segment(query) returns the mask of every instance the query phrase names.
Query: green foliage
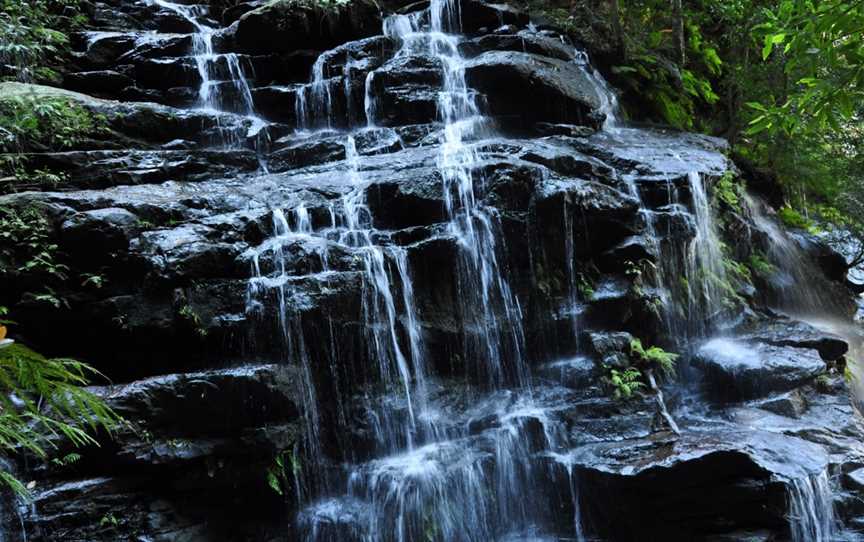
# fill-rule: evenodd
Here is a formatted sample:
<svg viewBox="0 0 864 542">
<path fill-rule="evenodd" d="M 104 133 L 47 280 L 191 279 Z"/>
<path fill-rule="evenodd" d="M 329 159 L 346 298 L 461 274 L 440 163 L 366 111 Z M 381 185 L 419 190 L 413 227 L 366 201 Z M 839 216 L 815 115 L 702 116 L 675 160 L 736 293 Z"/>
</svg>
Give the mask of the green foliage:
<svg viewBox="0 0 864 542">
<path fill-rule="evenodd" d="M 734 211 L 738 212 L 742 211 L 741 200 L 743 188 L 733 172 L 728 171 L 714 184 L 714 194 L 717 199 Z"/>
<path fill-rule="evenodd" d="M 59 78 L 52 64 L 62 64 L 62 58 L 68 51 L 68 32 L 79 28 L 87 20 L 81 13 L 78 0 L 0 0 L 0 63 L 15 67 L 15 78 L 21 81 L 43 80 L 55 81 Z"/>
<path fill-rule="evenodd" d="M 667 376 L 673 375 L 675 371 L 676 360 L 680 357 L 678 354 L 668 352 L 657 346 L 652 346 L 646 349 L 643 346 L 641 340 L 637 338 L 632 340 L 630 344 L 630 353 L 636 365 L 651 368 L 659 368 L 663 374 Z"/>
<path fill-rule="evenodd" d="M 750 255 L 749 262 L 749 266 L 753 273 L 764 278 L 769 277 L 776 272 L 776 268 L 762 252 L 755 252 Z"/>
<path fill-rule="evenodd" d="M 99 444 L 92 435 L 100 429 L 111 431 L 118 419 L 117 415 L 96 396 L 84 388 L 92 378 L 102 376 L 88 365 L 71 359 L 49 359 L 15 342 L 0 349 L 0 452 L 11 455 L 28 452 L 42 459 L 47 459 L 50 451 L 64 441 L 80 447 Z M 9 472 L 0 472 L 0 482 L 24 498 L 27 494 L 26 488 Z M 58 465 L 68 465 L 81 459 L 79 454 L 68 454 L 52 462 Z"/>
<path fill-rule="evenodd" d="M 625 400 L 629 399 L 637 392 L 645 387 L 642 377 L 642 373 L 639 369 L 632 367 L 621 370 L 611 368 L 603 380 L 606 385 L 611 389 L 613 397 L 617 400 Z"/>
<path fill-rule="evenodd" d="M 0 278 L 7 279 L 12 276 L 28 276 L 27 283 L 40 289 L 35 292 L 28 292 L 24 295 L 36 301 L 50 304 L 57 308 L 67 305 L 65 299 L 57 295 L 54 287 L 63 283 L 69 278 L 70 268 L 61 262 L 58 246 L 53 242 L 53 227 L 41 209 L 34 205 L 20 208 L 6 207 L 0 209 Z"/>
<path fill-rule="evenodd" d="M 23 94 L 0 98 L 0 138 L 5 134 L 5 140 L 0 139 L 0 145 L 11 149 L 32 148 L 46 148 L 59 149 L 71 147 L 79 143 L 88 136 L 104 130 L 106 119 L 99 115 L 95 115 L 69 97 L 32 95 Z"/>
<path fill-rule="evenodd" d="M 299 458 L 294 450 L 290 451 L 285 450 L 279 453 L 275 456 L 272 464 L 266 471 L 266 480 L 269 487 L 275 492 L 280 495 L 284 495 L 289 486 L 290 479 L 299 475 L 302 468 Z"/>
<path fill-rule="evenodd" d="M 594 285 L 590 277 L 583 273 L 579 273 L 577 277 L 577 283 L 576 287 L 580 295 L 583 300 L 587 300 L 592 298 L 595 292 Z"/>
<path fill-rule="evenodd" d="M 802 229 L 809 230 L 814 226 L 812 221 L 803 215 L 797 210 L 788 205 L 785 205 L 778 210 L 778 217 L 784 225 L 790 228 Z"/>
<path fill-rule="evenodd" d="M 781 64 L 789 86 L 749 105 L 759 113 L 750 123 L 750 133 L 781 131 L 791 135 L 807 132 L 831 130 L 839 131 L 843 122 L 850 120 L 860 112 L 861 99 L 864 93 L 864 5 L 858 0 L 780 0 L 762 11 L 763 21 L 754 27 L 754 35 L 762 41 L 761 57 L 765 61 L 775 58 Z"/>
<path fill-rule="evenodd" d="M 48 169 L 28 168 L 25 152 L 66 149 L 78 145 L 88 137 L 104 132 L 107 128 L 107 119 L 102 115 L 94 114 L 68 97 L 21 94 L 0 98 L 0 150 L 10 151 L 0 156 L 0 191 L 10 191 L 33 188 L 54 187 L 68 179 L 66 174 Z"/>
<path fill-rule="evenodd" d="M 181 307 L 178 313 L 180 317 L 186 321 L 194 330 L 202 338 L 207 336 L 208 332 L 207 328 L 203 324 L 202 320 L 198 314 L 194 310 L 191 306 L 187 304 Z"/>
</svg>

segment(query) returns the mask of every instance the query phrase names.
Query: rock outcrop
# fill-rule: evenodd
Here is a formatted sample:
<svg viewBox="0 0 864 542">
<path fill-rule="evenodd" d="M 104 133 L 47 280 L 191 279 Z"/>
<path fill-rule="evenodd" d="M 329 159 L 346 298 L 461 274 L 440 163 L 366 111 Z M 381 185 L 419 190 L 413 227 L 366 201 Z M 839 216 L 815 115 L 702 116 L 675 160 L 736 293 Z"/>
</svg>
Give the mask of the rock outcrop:
<svg viewBox="0 0 864 542">
<path fill-rule="evenodd" d="M 864 532 L 861 486 L 864 430 L 840 371 L 860 346 L 844 332 L 780 315 L 771 304 L 768 281 L 739 284 L 724 274 L 731 253 L 719 247 L 730 223 L 759 227 L 748 215 L 715 221 L 709 193 L 716 178 L 736 173 L 721 139 L 657 128 L 603 127 L 609 98 L 566 35 L 528 26 L 527 16 L 509 6 L 465 0 L 433 21 L 428 4 L 288 0 L 190 3 L 115 1 L 94 3 L 90 29 L 76 38 L 76 56 L 60 88 L 2 82 L 0 98 L 61 99 L 92 114 L 101 128 L 62 148 L 34 142 L 13 151 L 28 172 L 54 171 L 56 183 L 13 186 L 0 199 L 0 217 L 28 217 L 61 274 L 31 265 L 27 244 L 3 249 L 1 304 L 10 308 L 25 340 L 47 354 L 85 359 L 113 382 L 93 389 L 125 420 L 114 435 L 97 435 L 101 446 L 76 451 L 59 440 L 56 461 L 34 469 L 28 459 L 16 467 L 33 486 L 33 507 L 4 507 L 4 539 L 120 540 L 394 540 L 514 540 L 528 537 L 683 540 L 784 539 L 815 521 L 830 522 L 830 532 Z M 847 291 L 835 259 L 818 245 L 801 247 L 801 261 L 821 265 L 834 293 Z M 674 377 L 636 351 L 637 340 L 680 352 Z M 611 398 L 628 368 L 637 371 L 633 391 Z M 795 512 L 806 493 L 809 515 Z M 765 242 L 756 233 L 737 244 Z"/>
</svg>

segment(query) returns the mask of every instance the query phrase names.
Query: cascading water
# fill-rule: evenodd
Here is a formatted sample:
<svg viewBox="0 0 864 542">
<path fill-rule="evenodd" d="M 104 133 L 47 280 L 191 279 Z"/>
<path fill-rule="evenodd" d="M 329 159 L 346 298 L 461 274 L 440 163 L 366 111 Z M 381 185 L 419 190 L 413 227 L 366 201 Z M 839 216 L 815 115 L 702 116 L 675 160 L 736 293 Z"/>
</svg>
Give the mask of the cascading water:
<svg viewBox="0 0 864 542">
<path fill-rule="evenodd" d="M 362 277 L 362 309 L 368 358 L 376 362 L 380 390 L 364 398 L 362 407 L 373 445 L 373 458 L 345 464 L 339 476 L 324 474 L 329 467 L 311 460 L 304 467 L 305 488 L 297 493 L 304 506 L 296 521 L 301 538 L 308 541 L 376 541 L 447 540 L 484 541 L 531 536 L 542 540 L 542 531 L 555 521 L 543 503 L 543 481 L 566 470 L 573 516 L 569 535 L 585 541 L 577 463 L 568 447 L 567 429 L 556 417 L 557 391 L 534 392 L 525 353 L 522 307 L 510 288 L 497 210 L 481 203 L 486 181 L 481 174 L 483 158 L 477 147 L 494 134 L 465 78 L 465 62 L 460 54 L 456 3 L 433 0 L 426 18 L 421 14 L 391 16 L 384 21 L 384 34 L 399 45 L 393 56 L 430 55 L 443 67 L 437 108 L 443 131 L 436 158 L 447 214 L 446 233 L 457 240 L 458 314 L 466 334 L 462 360 L 471 361 L 488 397 L 485 426 L 480 432 L 467 423 L 454 423 L 433 396 L 440 385 L 427 374 L 425 339 L 416 306 L 407 249 L 394 243 L 388 232 L 375 230 L 366 197 L 368 187 L 354 136 L 345 135 L 344 173 L 349 189 L 329 209 L 330 225 L 314 226 L 303 206 L 292 209 L 290 221 L 280 209 L 273 210 L 273 237 L 251 252 L 250 312 L 261 310 L 267 296 L 275 294 L 288 357 L 306 368 L 309 362 L 302 343 L 302 301 L 289 294 L 293 277 L 286 272 L 284 247 L 299 241 L 317 247 L 321 279 L 326 281 L 330 249 L 348 250 L 359 264 Z M 669 205 L 659 210 L 641 204 L 653 240 L 656 213 L 675 213 L 693 222 L 695 235 L 672 254 L 662 254 L 669 247 L 654 246 L 661 258 L 660 281 L 668 303 L 686 307 L 682 321 L 701 322 L 681 333 L 682 337 L 700 337 L 722 296 L 716 287 L 724 275 L 721 247 L 703 176 L 693 171 L 685 180 L 668 181 Z M 336 50 L 323 53 L 315 62 L 309 83 L 298 88 L 294 104 L 298 130 L 329 129 L 344 122 L 334 117 L 334 92 L 345 91 L 346 102 L 352 104 L 350 78 L 354 63 L 349 53 L 341 67 L 344 90 L 332 70 Z M 640 137 L 620 125 L 616 95 L 583 54 L 575 56 L 599 95 L 606 137 Z M 573 334 L 579 333 L 576 261 L 571 212 L 565 204 L 567 276 Z M 363 110 L 367 127 L 375 126 L 378 107 L 374 93 L 376 71 L 365 73 Z M 320 453 L 317 406 L 307 404 L 306 455 Z M 666 430 L 680 431 L 652 375 L 652 386 Z M 304 400 L 314 404 L 317 395 L 311 374 L 304 367 Z M 632 195 L 643 201 L 636 179 L 622 174 Z M 686 294 L 665 283 L 684 277 Z M 684 261 L 680 268 L 662 268 L 666 261 Z M 789 507 L 811 507 L 802 496 Z M 678 181 L 691 199 L 678 198 Z M 258 260 L 264 257 L 272 260 L 266 270 Z M 346 124 L 353 124 L 349 105 Z"/>
<path fill-rule="evenodd" d="M 773 267 L 768 280 L 778 292 L 783 292 L 775 301 L 778 308 L 800 314 L 804 313 L 830 315 L 834 312 L 834 304 L 824 294 L 826 284 L 815 265 L 809 260 L 800 247 L 774 220 L 767 215 L 763 203 L 748 194 L 743 199 L 744 208 L 756 228 L 764 237 L 763 243 L 768 261 Z M 813 284 L 823 284 L 823 288 L 814 288 Z"/>
<path fill-rule="evenodd" d="M 382 235 L 371 229 L 371 214 L 365 203 L 366 190 L 354 139 L 346 137 L 346 172 L 351 186 L 333 215 L 330 232 L 297 227 L 293 235 L 316 235 L 352 249 L 363 261 L 363 311 L 368 331 L 369 357 L 377 361 L 385 388 L 399 394 L 407 408 L 407 416 L 396 416 L 385 406 L 367 405 L 380 458 L 348 468 L 346 496 L 313 502 L 299 517 L 299 527 L 307 540 L 346 539 L 360 535 L 363 539 L 409 541 L 431 536 L 436 539 L 486 541 L 505 531 L 526 529 L 546 514 L 522 498 L 536 480 L 531 457 L 536 450 L 527 437 L 528 425 L 538 422 L 545 428 L 542 448 L 551 449 L 559 445 L 561 431 L 527 393 L 516 404 L 496 410 L 500 426 L 479 439 L 460 428 L 441 426 L 440 414 L 428 404 L 423 337 L 415 312 L 412 283 L 405 249 L 394 245 L 381 246 Z M 437 106 L 445 128 L 438 159 L 450 221 L 448 228 L 461 250 L 459 270 L 463 317 L 471 323 L 464 359 L 478 359 L 478 374 L 484 375 L 491 390 L 510 384 L 520 388 L 528 383 L 520 306 L 510 289 L 499 256 L 497 215 L 475 199 L 477 167 L 481 161 L 468 141 L 481 137 L 487 124 L 465 82 L 464 63 L 458 52 L 459 37 L 446 33 L 457 28 L 454 3 L 435 1 L 430 8 L 431 29 L 421 30 L 417 16 L 393 16 L 385 21 L 385 33 L 401 43 L 396 55 L 425 54 L 437 57 L 445 69 Z M 297 94 L 298 125 L 308 127 L 331 114 L 330 86 L 324 68 L 332 52 L 319 56 L 310 84 Z M 274 235 L 252 255 L 254 278 L 250 286 L 250 300 L 260 299 L 262 285 L 273 287 L 273 278 L 261 274 L 258 253 L 269 250 L 276 259 L 284 257 L 279 247 L 286 242 L 284 225 L 274 226 Z M 375 104 L 370 92 L 374 71 L 367 76 L 366 124 L 374 124 Z M 351 523 L 343 534 L 335 535 L 327 526 L 344 521 Z M 279 310 L 293 313 L 280 292 Z M 407 338 L 407 350 L 403 349 L 402 334 Z"/>
<path fill-rule="evenodd" d="M 249 137 L 258 137 L 267 123 L 256 114 L 247 75 L 237 54 L 233 53 L 216 54 L 212 38 L 218 30 L 200 21 L 207 15 L 205 6 L 174 3 L 166 0 L 150 0 L 156 5 L 174 12 L 190 23 L 195 30 L 192 36 L 192 53 L 201 82 L 198 94 L 198 106 L 203 109 L 215 112 L 231 112 L 239 114 L 249 120 L 249 126 L 246 134 L 240 134 L 229 128 L 222 130 L 223 143 L 234 146 L 238 145 L 242 136 Z"/>
<path fill-rule="evenodd" d="M 588 55 L 584 50 L 576 49 L 575 54 L 575 61 L 581 68 L 594 88 L 600 102 L 598 112 L 604 116 L 603 130 L 607 132 L 615 132 L 621 125 L 618 99 L 617 95 L 599 71 L 590 63 L 590 59 Z"/>
<path fill-rule="evenodd" d="M 835 540 L 836 530 L 836 523 L 833 506 L 832 495 L 827 473 L 824 473 L 790 481 L 789 506 L 789 518 L 793 542 L 826 542 Z"/>
</svg>

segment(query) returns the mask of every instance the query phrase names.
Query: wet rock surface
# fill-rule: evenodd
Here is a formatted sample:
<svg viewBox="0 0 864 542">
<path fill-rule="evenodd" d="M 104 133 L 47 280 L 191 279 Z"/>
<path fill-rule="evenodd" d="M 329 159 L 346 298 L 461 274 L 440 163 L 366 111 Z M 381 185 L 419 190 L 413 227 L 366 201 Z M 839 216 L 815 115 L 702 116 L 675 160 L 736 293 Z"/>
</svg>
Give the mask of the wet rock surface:
<svg viewBox="0 0 864 542">
<path fill-rule="evenodd" d="M 402 15 L 382 24 L 381 6 L 361 0 L 325 6 L 296 0 L 193 3 L 134 2 L 96 3 L 93 28 L 76 39 L 76 60 L 59 89 L 3 82 L 0 94 L 62 97 L 105 119 L 105 130 L 67 149 L 25 148 L 28 167 L 64 173 L 56 185 L 33 185 L 0 197 L 3 209 L 38 209 L 69 278 L 49 283 L 64 307 L 51 309 L 32 295 L 45 280 L 8 265 L 0 298 L 41 352 L 85 359 L 115 382 L 97 390 L 127 422 L 74 464 L 33 469 L 34 506 L 4 518 L 10 540 L 53 540 L 392 540 L 398 531 L 408 540 L 693 540 L 788 539 L 795 528 L 795 497 L 833 498 L 847 540 L 863 529 L 864 429 L 838 369 L 859 347 L 846 334 L 755 307 L 738 307 L 725 335 L 692 332 L 671 309 L 672 282 L 701 276 L 684 264 L 709 236 L 699 191 L 733 169 L 720 139 L 668 130 L 603 126 L 611 111 L 575 48 L 555 32 L 530 29 L 525 15 L 503 4 L 460 2 L 463 35 L 430 45 L 428 5 L 396 6 Z M 632 366 L 637 336 L 679 352 L 678 375 L 652 390 L 646 380 L 630 400 L 612 399 L 612 372 Z M 710 330 L 724 299 L 712 298 L 716 306 L 683 317 Z M 829 252 L 808 245 L 809 258 L 836 275 Z M 689 311 L 701 290 L 676 308 Z M 80 286 L 96 275 L 100 287 Z"/>
</svg>

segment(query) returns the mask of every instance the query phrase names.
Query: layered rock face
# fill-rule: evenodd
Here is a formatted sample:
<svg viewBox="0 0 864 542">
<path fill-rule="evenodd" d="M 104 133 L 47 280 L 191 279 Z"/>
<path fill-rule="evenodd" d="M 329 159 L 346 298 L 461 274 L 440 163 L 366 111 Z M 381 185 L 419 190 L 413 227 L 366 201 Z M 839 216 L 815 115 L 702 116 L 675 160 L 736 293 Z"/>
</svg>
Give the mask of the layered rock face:
<svg viewBox="0 0 864 542">
<path fill-rule="evenodd" d="M 0 207 L 40 213 L 68 278 L 51 284 L 60 310 L 35 297 L 40 279 L 22 269 L 7 273 L 0 304 L 11 307 L 28 340 L 47 353 L 81 358 L 109 376 L 113 384 L 94 388 L 127 421 L 98 448 L 79 450 L 80 458 L 17 471 L 33 485 L 33 504 L 4 506 L 4 536 L 9 540 L 742 540 L 854 540 L 861 529 L 864 429 L 839 367 L 859 351 L 851 325 L 838 326 L 850 298 L 842 273 L 820 271 L 829 249 L 803 252 L 754 204 L 721 219 L 710 195 L 714 180 L 735 173 L 722 140 L 699 135 L 623 126 L 616 118 L 615 96 L 581 50 L 552 29 L 537 29 L 516 9 L 474 1 L 382 6 L 361 0 L 330 5 L 287 0 L 210 3 L 120 0 L 94 3 L 93 30 L 79 36 L 76 60 L 60 89 L 6 83 L 0 93 L 64 97 L 105 120 L 102 134 L 63 151 L 25 148 L 28 166 L 65 172 L 57 189 L 0 195 Z M 609 373 L 629 367 L 635 338 L 679 352 L 678 375 L 625 401 L 610 397 Z M 746 287 L 729 278 L 728 260 L 758 253 L 770 256 L 773 270 Z M 783 277 L 806 276 L 825 304 L 788 294 Z M 59 442 L 58 458 L 72 451 Z"/>
</svg>

